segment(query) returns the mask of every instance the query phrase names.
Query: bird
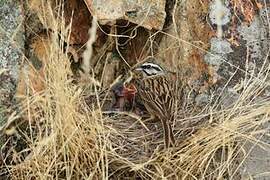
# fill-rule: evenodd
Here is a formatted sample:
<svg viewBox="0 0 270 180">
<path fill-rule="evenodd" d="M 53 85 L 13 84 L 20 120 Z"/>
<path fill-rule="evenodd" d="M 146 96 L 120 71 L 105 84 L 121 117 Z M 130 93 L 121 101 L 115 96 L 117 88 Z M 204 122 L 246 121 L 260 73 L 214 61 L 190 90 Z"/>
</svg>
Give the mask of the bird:
<svg viewBox="0 0 270 180">
<path fill-rule="evenodd" d="M 171 72 L 166 70 L 158 64 L 154 62 L 153 57 L 148 60 L 132 68 L 130 73 L 132 77 L 129 83 L 133 83 L 136 88 L 139 98 L 142 102 L 148 112 L 151 116 L 160 120 L 162 124 L 164 133 L 164 141 L 165 149 L 175 145 L 175 140 L 171 124 L 173 120 L 174 116 L 174 111 L 177 95 L 179 92 L 181 95 L 182 84 L 177 84 L 177 78 L 176 73 Z"/>
</svg>

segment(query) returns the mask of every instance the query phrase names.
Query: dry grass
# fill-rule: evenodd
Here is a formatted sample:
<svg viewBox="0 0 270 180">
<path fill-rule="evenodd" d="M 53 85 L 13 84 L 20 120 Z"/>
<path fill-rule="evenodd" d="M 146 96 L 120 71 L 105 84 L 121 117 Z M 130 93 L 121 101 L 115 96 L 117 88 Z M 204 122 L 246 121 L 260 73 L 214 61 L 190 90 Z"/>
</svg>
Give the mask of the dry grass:
<svg viewBox="0 0 270 180">
<path fill-rule="evenodd" d="M 24 134 L 28 147 L 21 152 L 13 154 L 12 165 L 6 165 L 8 173 L 15 179 L 107 179 L 111 178 L 118 179 L 130 178 L 153 179 L 167 178 L 172 179 L 226 179 L 239 177 L 239 172 L 245 159 L 250 155 L 244 148 L 248 142 L 266 149 L 270 146 L 259 139 L 264 135 L 268 135 L 264 125 L 269 121 L 270 101 L 266 98 L 257 98 L 270 82 L 264 77 L 268 76 L 267 66 L 256 77 L 248 75 L 241 88 L 242 93 L 231 107 L 222 107 L 219 102 L 210 104 L 202 113 L 187 112 L 184 117 L 180 115 L 175 121 L 175 133 L 178 137 L 176 148 L 162 150 L 162 132 L 161 127 L 151 123 L 143 122 L 136 116 L 130 113 L 114 113 L 114 116 L 102 111 L 100 106 L 101 102 L 93 81 L 89 82 L 88 87 L 75 85 L 70 81 L 71 73 L 67 54 L 63 53 L 63 48 L 58 41 L 57 33 L 51 35 L 51 43 L 47 50 L 48 54 L 47 62 L 44 68 L 44 79 L 45 89 L 41 92 L 33 94 L 29 93 L 21 104 L 21 110 L 20 115 L 24 115 L 27 120 L 28 131 Z M 91 93 L 96 94 L 97 106 L 93 107 L 86 105 L 83 94 L 91 89 Z M 55 24 L 55 30 L 63 28 Z M 188 128 L 197 130 L 191 132 Z M 184 129 L 188 133 L 183 133 Z M 29 90 L 31 92 L 30 84 Z"/>
</svg>

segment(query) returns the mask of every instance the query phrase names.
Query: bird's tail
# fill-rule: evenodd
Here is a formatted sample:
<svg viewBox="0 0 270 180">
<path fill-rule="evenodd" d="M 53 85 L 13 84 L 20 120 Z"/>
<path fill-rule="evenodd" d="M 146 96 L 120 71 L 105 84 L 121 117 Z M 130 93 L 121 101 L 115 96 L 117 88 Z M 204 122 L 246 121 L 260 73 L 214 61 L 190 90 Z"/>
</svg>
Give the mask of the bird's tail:
<svg viewBox="0 0 270 180">
<path fill-rule="evenodd" d="M 175 145 L 175 140 L 172 128 L 170 122 L 167 122 L 167 120 L 161 120 L 162 122 L 164 133 L 164 139 L 165 147 L 168 148 Z"/>
</svg>

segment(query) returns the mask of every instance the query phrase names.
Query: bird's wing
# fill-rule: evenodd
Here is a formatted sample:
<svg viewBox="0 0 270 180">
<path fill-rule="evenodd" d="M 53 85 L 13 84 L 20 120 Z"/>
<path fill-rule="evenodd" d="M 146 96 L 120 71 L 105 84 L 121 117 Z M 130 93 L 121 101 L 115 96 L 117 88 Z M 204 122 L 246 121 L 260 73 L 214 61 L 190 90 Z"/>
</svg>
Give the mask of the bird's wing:
<svg viewBox="0 0 270 180">
<path fill-rule="evenodd" d="M 173 96 L 174 92 L 174 88 L 167 79 L 163 76 L 158 76 L 160 77 L 149 78 L 143 79 L 141 82 L 141 86 L 142 87 L 138 88 L 139 94 L 145 105 L 148 111 L 152 114 L 153 113 L 158 115 L 156 116 L 164 116 L 168 119 L 170 115 L 171 117 L 174 102 L 174 98 Z"/>
</svg>

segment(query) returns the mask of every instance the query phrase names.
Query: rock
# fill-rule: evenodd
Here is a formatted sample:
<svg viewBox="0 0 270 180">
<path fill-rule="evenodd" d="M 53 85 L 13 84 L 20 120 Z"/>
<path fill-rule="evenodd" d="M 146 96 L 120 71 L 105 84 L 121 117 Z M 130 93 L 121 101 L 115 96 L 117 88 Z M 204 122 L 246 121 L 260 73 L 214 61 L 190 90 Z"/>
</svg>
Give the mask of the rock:
<svg viewBox="0 0 270 180">
<path fill-rule="evenodd" d="M 211 44 L 210 53 L 207 53 L 205 56 L 205 62 L 210 65 L 216 66 L 220 66 L 223 62 L 224 61 L 223 59 L 227 57 L 226 54 L 233 52 L 233 51 L 229 42 L 223 39 L 218 38 L 214 37 L 215 38 L 212 38 L 210 42 Z"/>
<path fill-rule="evenodd" d="M 227 24 L 228 22 L 229 24 L 231 14 L 230 11 L 231 10 L 227 7 L 228 5 L 228 1 L 226 0 L 224 4 L 221 1 L 217 0 L 212 2 L 210 6 L 210 13 L 209 15 L 210 19 L 212 22 L 214 24 L 222 26 Z"/>
<path fill-rule="evenodd" d="M 9 107 L 12 105 L 15 89 L 17 83 L 18 75 L 19 64 L 22 57 L 22 54 L 24 50 L 24 27 L 22 21 L 23 21 L 22 10 L 20 4 L 15 0 L 8 1 L 0 1 L 0 71 L 2 71 L 0 74 L 0 113 L 4 113 L 0 115 L 0 127 L 4 122 L 6 115 L 7 117 Z"/>
<path fill-rule="evenodd" d="M 207 104 L 210 100 L 210 98 L 208 94 L 202 93 L 204 94 L 200 94 L 196 96 L 195 101 L 198 106 L 202 106 Z"/>
<path fill-rule="evenodd" d="M 120 0 L 84 0 L 93 16 L 96 16 L 98 20 L 101 24 L 115 24 L 116 20 L 126 20 L 144 27 L 148 29 L 153 29 L 162 30 L 165 20 L 166 14 L 165 10 L 165 6 L 166 2 L 164 0 L 150 1 Z"/>
</svg>

